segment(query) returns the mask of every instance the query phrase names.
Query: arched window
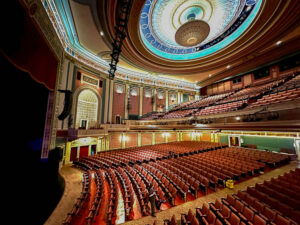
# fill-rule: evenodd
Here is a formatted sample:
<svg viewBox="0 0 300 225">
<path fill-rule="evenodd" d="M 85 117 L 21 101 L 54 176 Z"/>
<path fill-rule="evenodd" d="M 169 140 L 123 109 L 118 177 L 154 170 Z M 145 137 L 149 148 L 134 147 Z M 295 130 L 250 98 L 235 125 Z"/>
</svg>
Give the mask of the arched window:
<svg viewBox="0 0 300 225">
<path fill-rule="evenodd" d="M 95 127 L 97 123 L 98 104 L 98 99 L 96 95 L 93 91 L 89 90 L 84 90 L 79 94 L 77 104 L 76 126 L 76 127 L 80 128 L 85 129 L 89 127 Z"/>
</svg>

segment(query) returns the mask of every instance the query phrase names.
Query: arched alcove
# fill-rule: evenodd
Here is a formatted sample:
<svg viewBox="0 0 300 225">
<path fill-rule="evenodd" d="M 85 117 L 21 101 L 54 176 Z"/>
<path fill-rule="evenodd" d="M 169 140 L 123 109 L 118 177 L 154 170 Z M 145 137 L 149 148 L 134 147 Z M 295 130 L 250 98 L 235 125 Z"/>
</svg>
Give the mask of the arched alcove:
<svg viewBox="0 0 300 225">
<path fill-rule="evenodd" d="M 75 126 L 79 128 L 95 127 L 96 126 L 98 121 L 99 101 L 98 97 L 92 90 L 88 89 L 83 89 L 79 94 L 77 99 L 76 112 L 76 122 Z"/>
</svg>

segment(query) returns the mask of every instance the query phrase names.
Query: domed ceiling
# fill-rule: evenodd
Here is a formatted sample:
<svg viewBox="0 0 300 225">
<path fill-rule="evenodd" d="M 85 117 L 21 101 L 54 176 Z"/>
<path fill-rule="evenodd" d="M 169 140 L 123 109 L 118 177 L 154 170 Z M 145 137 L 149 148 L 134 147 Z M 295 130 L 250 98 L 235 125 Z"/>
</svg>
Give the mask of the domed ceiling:
<svg viewBox="0 0 300 225">
<path fill-rule="evenodd" d="M 191 87 L 196 83 L 202 86 L 243 73 L 300 50 L 300 2 L 291 0 L 160 0 L 133 0 L 127 28 L 127 36 L 124 40 L 117 70 L 117 74 L 124 74 L 125 79 L 132 75 L 139 77 L 141 82 L 150 76 L 159 79 L 175 79 L 180 83 L 185 83 Z M 106 73 L 109 67 L 110 57 L 118 14 L 118 6 L 121 0 L 42 0 L 43 5 L 51 20 L 65 50 L 71 57 L 100 71 Z"/>
<path fill-rule="evenodd" d="M 142 41 L 149 51 L 160 57 L 172 60 L 187 60 L 196 59 L 213 53 L 227 46 L 239 37 L 251 24 L 257 15 L 261 6 L 262 0 L 252 0 L 250 1 L 242 0 L 157 0 L 147 0 L 142 9 L 139 20 L 139 30 Z M 175 39 L 176 31 L 192 19 L 198 21 L 205 21 L 208 25 L 210 29 L 208 36 L 201 43 L 196 46 L 187 47 L 179 45 Z M 196 32 L 202 33 L 201 27 L 197 27 Z M 192 34 L 190 40 L 197 39 Z"/>
</svg>

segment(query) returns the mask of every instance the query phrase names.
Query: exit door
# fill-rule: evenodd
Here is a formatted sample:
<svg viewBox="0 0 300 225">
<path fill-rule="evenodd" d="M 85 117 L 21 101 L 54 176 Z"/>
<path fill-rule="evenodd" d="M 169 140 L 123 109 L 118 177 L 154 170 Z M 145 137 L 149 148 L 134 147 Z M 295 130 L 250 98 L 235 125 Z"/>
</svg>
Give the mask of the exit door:
<svg viewBox="0 0 300 225">
<path fill-rule="evenodd" d="M 240 146 L 240 141 L 238 136 L 231 136 L 230 139 L 230 146 Z"/>
</svg>

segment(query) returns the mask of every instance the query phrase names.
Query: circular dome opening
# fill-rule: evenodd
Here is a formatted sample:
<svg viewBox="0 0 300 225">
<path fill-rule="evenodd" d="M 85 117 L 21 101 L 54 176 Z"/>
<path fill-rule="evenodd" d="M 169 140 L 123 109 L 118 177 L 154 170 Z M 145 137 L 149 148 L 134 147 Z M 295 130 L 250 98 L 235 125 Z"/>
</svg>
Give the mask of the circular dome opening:
<svg viewBox="0 0 300 225">
<path fill-rule="evenodd" d="M 192 13 L 187 16 L 187 20 L 194 20 L 196 17 L 197 16 L 193 13 Z"/>
</svg>

